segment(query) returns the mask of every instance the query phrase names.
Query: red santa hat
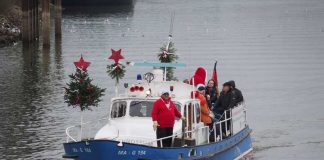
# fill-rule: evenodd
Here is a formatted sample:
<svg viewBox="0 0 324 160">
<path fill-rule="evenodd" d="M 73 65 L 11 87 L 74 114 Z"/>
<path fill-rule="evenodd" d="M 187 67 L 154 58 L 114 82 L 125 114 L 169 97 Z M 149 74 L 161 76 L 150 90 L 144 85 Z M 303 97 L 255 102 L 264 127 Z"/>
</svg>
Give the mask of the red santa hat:
<svg viewBox="0 0 324 160">
<path fill-rule="evenodd" d="M 196 87 L 198 85 L 201 84 L 205 85 L 206 74 L 206 71 L 203 67 L 199 67 L 199 69 L 198 67 L 194 75 L 190 80 L 190 83 L 192 86 L 193 82 Z"/>
</svg>

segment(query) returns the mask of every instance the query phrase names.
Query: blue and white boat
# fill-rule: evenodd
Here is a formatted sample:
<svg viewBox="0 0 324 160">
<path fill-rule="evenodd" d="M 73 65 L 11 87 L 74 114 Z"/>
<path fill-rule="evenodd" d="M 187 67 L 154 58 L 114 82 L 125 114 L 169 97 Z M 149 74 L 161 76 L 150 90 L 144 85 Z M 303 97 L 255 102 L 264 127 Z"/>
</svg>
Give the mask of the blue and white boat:
<svg viewBox="0 0 324 160">
<path fill-rule="evenodd" d="M 244 158 L 252 151 L 251 130 L 248 125 L 246 117 L 246 106 L 242 103 L 230 110 L 225 111 L 230 113 L 231 117 L 225 117 L 220 121 L 214 124 L 214 130 L 217 130 L 219 134 L 211 131 L 214 141 L 210 141 L 210 132 L 209 127 L 204 125 L 200 120 L 200 103 L 198 99 L 191 98 L 190 93 L 197 89 L 192 85 L 177 81 L 165 81 L 165 75 L 159 67 L 183 67 L 186 65 L 177 63 L 173 64 L 167 63 L 135 63 L 134 66 L 143 67 L 148 66 L 155 67 L 152 72 L 144 74 L 144 78 L 131 85 L 125 85 L 125 94 L 117 96 L 111 99 L 111 105 L 109 108 L 109 116 L 94 122 L 83 123 L 81 127 L 78 125 L 66 128 L 67 142 L 63 144 L 65 152 L 62 158 L 84 160 L 178 160 L 187 159 L 236 160 Z M 172 137 L 173 146 L 169 148 L 159 148 L 156 144 L 161 143 L 162 139 L 156 139 L 156 135 L 153 129 L 151 114 L 153 101 L 158 100 L 161 90 L 170 90 L 172 99 L 181 113 L 186 117 L 187 121 L 176 120 Z M 228 128 L 227 122 L 231 124 Z M 84 132 L 81 135 L 80 131 Z"/>
</svg>

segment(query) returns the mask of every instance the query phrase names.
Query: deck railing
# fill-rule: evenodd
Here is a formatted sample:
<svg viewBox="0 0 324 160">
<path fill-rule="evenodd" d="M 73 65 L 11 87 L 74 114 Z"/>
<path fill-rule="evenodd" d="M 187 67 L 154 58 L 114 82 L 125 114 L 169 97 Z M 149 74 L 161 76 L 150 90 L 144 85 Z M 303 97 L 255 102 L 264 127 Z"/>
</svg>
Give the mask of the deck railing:
<svg viewBox="0 0 324 160">
<path fill-rule="evenodd" d="M 163 147 L 162 141 L 166 139 L 171 138 L 174 140 L 174 138 L 178 136 L 182 136 L 182 134 L 185 134 L 187 138 L 190 132 L 191 133 L 197 133 L 200 131 L 206 131 L 207 135 L 207 143 L 210 143 L 209 134 L 213 133 L 214 135 L 214 140 L 215 142 L 222 141 L 224 137 L 223 138 L 224 134 L 227 137 L 233 134 L 232 113 L 232 109 L 230 109 L 225 111 L 223 115 L 219 118 L 219 120 L 214 123 L 212 127 L 213 127 L 211 131 L 209 127 L 210 126 L 205 126 L 197 128 L 193 130 L 187 130 L 187 128 L 185 128 L 185 132 L 184 133 L 180 132 L 174 133 L 173 135 L 166 137 L 154 140 L 139 140 L 139 139 L 135 137 L 129 138 L 116 137 L 114 140 L 122 142 L 134 143 L 139 144 L 151 146 L 157 145 L 159 142 L 161 147 Z M 108 117 L 104 117 L 104 118 L 94 121 L 87 122 L 82 124 L 83 131 L 83 135 L 80 135 L 80 133 L 81 125 L 77 125 L 71 126 L 66 129 L 66 133 L 67 137 L 66 142 L 74 141 L 75 142 L 79 141 L 83 139 L 90 139 L 94 138 L 95 133 L 91 133 L 92 130 L 92 132 L 97 131 L 99 125 L 100 125 L 104 122 L 108 122 Z M 78 132 L 76 133 L 78 134 L 70 135 L 72 134 L 70 133 L 74 131 Z M 246 111 L 245 106 L 243 112 L 244 110 L 245 118 L 246 116 Z M 226 115 L 230 115 L 229 117 Z M 199 138 L 198 136 L 195 138 Z M 89 127 L 85 127 L 88 126 L 89 124 Z M 227 124 L 230 123 L 230 125 Z"/>
<path fill-rule="evenodd" d="M 206 135 L 207 139 L 207 144 L 210 143 L 209 134 L 214 133 L 214 138 L 215 142 L 223 140 L 223 133 L 222 125 L 225 125 L 225 132 L 227 133 L 224 133 L 225 136 L 230 136 L 228 135 L 232 134 L 232 127 L 228 128 L 228 123 L 230 123 L 231 125 L 229 126 L 233 126 L 232 125 L 230 122 L 232 120 L 231 113 L 231 109 L 228 110 L 227 109 L 221 117 L 219 118 L 223 120 L 218 121 L 213 124 L 213 128 L 214 132 L 211 131 L 213 130 L 210 130 L 209 126 L 205 126 L 197 128 L 196 128 L 193 130 L 188 131 L 186 127 L 186 130 L 184 133 L 180 132 L 174 133 L 173 135 L 166 137 L 165 137 L 148 142 L 144 143 L 140 143 L 143 145 L 147 145 L 152 146 L 155 144 L 157 145 L 159 143 L 162 148 L 163 146 L 163 140 L 171 138 L 172 138 L 174 142 L 174 139 L 179 136 L 184 136 L 181 134 L 185 134 L 188 138 L 188 134 L 191 133 L 198 133 L 200 130 L 205 131 L 203 130 L 207 131 L 204 133 L 209 133 Z M 227 117 L 228 112 L 230 115 L 230 117 Z M 218 130 L 220 134 L 216 134 Z M 198 139 L 197 140 L 198 142 Z"/>
<path fill-rule="evenodd" d="M 76 125 L 72 126 L 66 128 L 66 133 L 67 137 L 66 142 L 74 141 L 75 142 L 80 141 L 84 139 L 91 139 L 95 137 L 93 136 L 99 127 L 100 124 L 102 126 L 107 123 L 108 120 L 108 117 L 106 117 L 99 119 L 99 120 L 82 123 L 82 127 L 83 131 L 81 136 L 81 123 L 80 125 Z M 106 123 L 104 123 L 105 121 Z"/>
<path fill-rule="evenodd" d="M 203 127 L 197 128 L 193 130 L 187 131 L 183 133 L 181 132 L 177 132 L 170 136 L 165 137 L 158 139 L 143 143 L 140 144 L 143 145 L 154 146 L 155 143 L 158 147 L 158 142 L 162 148 L 163 146 L 163 140 L 171 138 L 174 140 L 174 138 L 179 137 L 177 136 L 182 136 L 183 134 L 187 135 L 189 133 L 194 133 L 199 131 L 200 130 L 205 130 L 209 131 L 209 126 L 205 126 Z M 209 142 L 209 138 L 206 139 L 208 139 L 207 142 L 208 144 Z M 208 131 L 207 133 L 209 133 Z"/>
<path fill-rule="evenodd" d="M 223 135 L 227 136 L 233 133 L 232 130 L 232 111 L 230 108 L 229 110 L 225 110 L 224 114 L 219 118 L 219 121 L 215 122 L 213 125 L 214 135 L 214 139 L 216 142 L 219 141 L 223 140 Z M 228 123 L 230 123 L 230 128 L 228 128 Z M 224 124 L 225 126 L 224 125 L 225 131 L 225 133 L 222 132 L 224 132 L 223 127 Z M 229 117 L 227 116 L 228 112 L 230 116 Z M 217 135 L 217 130 L 220 133 L 218 134 Z"/>
<path fill-rule="evenodd" d="M 96 131 L 98 130 L 93 130 L 93 127 L 97 129 L 100 124 L 102 124 L 103 121 L 107 122 L 108 118 L 106 117 L 95 121 L 91 121 L 83 123 L 82 124 L 83 131 L 83 135 L 80 135 L 80 133 L 81 125 L 77 125 L 71 126 L 66 128 L 66 133 L 67 137 L 66 142 L 74 141 L 75 142 L 79 141 L 83 139 L 89 139 L 94 138 L 89 135 L 94 134 L 90 132 L 92 131 Z M 206 132 L 204 133 L 209 133 L 209 126 L 205 126 L 203 127 L 193 129 L 195 130 L 190 130 L 184 129 L 187 130 L 183 133 L 181 132 L 174 133 L 173 135 L 151 141 L 143 141 L 139 140 L 135 137 L 132 137 L 135 139 L 122 139 L 119 137 L 117 137 L 116 141 L 120 141 L 139 144 L 147 145 L 152 146 L 155 144 L 160 143 L 162 147 L 162 141 L 165 139 L 171 138 L 173 139 L 178 136 L 182 136 L 182 134 L 185 134 L 187 137 L 189 133 L 197 133 L 201 130 L 205 130 Z M 220 138 L 217 138 L 221 140 L 223 139 L 222 127 L 222 123 L 226 124 L 225 125 L 226 131 L 228 130 L 227 128 L 227 124 L 230 119 L 231 121 L 231 117 L 229 118 L 226 117 L 226 113 L 232 111 L 228 110 L 227 109 L 222 117 L 225 117 L 225 119 L 215 123 L 214 124 L 213 128 L 215 132 L 214 131 L 214 136 L 215 140 L 217 139 L 216 130 L 218 129 L 220 132 Z M 209 137 L 210 136 L 205 135 L 208 137 L 207 139 L 207 143 L 209 143 Z M 73 136 L 71 135 L 73 131 L 75 131 Z"/>
</svg>

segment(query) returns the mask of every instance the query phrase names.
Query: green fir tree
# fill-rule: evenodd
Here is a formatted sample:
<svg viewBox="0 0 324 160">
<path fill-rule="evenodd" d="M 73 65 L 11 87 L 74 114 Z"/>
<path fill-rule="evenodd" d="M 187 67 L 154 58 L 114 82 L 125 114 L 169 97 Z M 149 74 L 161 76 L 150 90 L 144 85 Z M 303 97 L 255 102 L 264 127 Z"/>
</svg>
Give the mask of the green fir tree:
<svg viewBox="0 0 324 160">
<path fill-rule="evenodd" d="M 98 106 L 98 104 L 101 100 L 100 98 L 104 95 L 105 89 L 102 89 L 97 86 L 92 84 L 92 79 L 90 79 L 88 74 L 87 71 L 83 71 L 77 68 L 75 74 L 73 74 L 69 75 L 70 81 L 65 89 L 65 94 L 64 99 L 68 106 L 79 107 L 80 107 L 81 111 L 87 110 L 91 110 L 90 106 Z"/>
</svg>

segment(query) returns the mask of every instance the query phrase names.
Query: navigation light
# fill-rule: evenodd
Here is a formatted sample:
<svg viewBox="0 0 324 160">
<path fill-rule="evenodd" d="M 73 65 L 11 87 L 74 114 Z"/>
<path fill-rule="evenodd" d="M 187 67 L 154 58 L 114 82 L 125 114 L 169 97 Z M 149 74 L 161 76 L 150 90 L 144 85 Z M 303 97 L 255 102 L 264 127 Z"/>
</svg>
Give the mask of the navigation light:
<svg viewBox="0 0 324 160">
<path fill-rule="evenodd" d="M 137 74 L 137 79 L 138 81 L 142 80 L 142 75 L 141 74 Z"/>
</svg>

